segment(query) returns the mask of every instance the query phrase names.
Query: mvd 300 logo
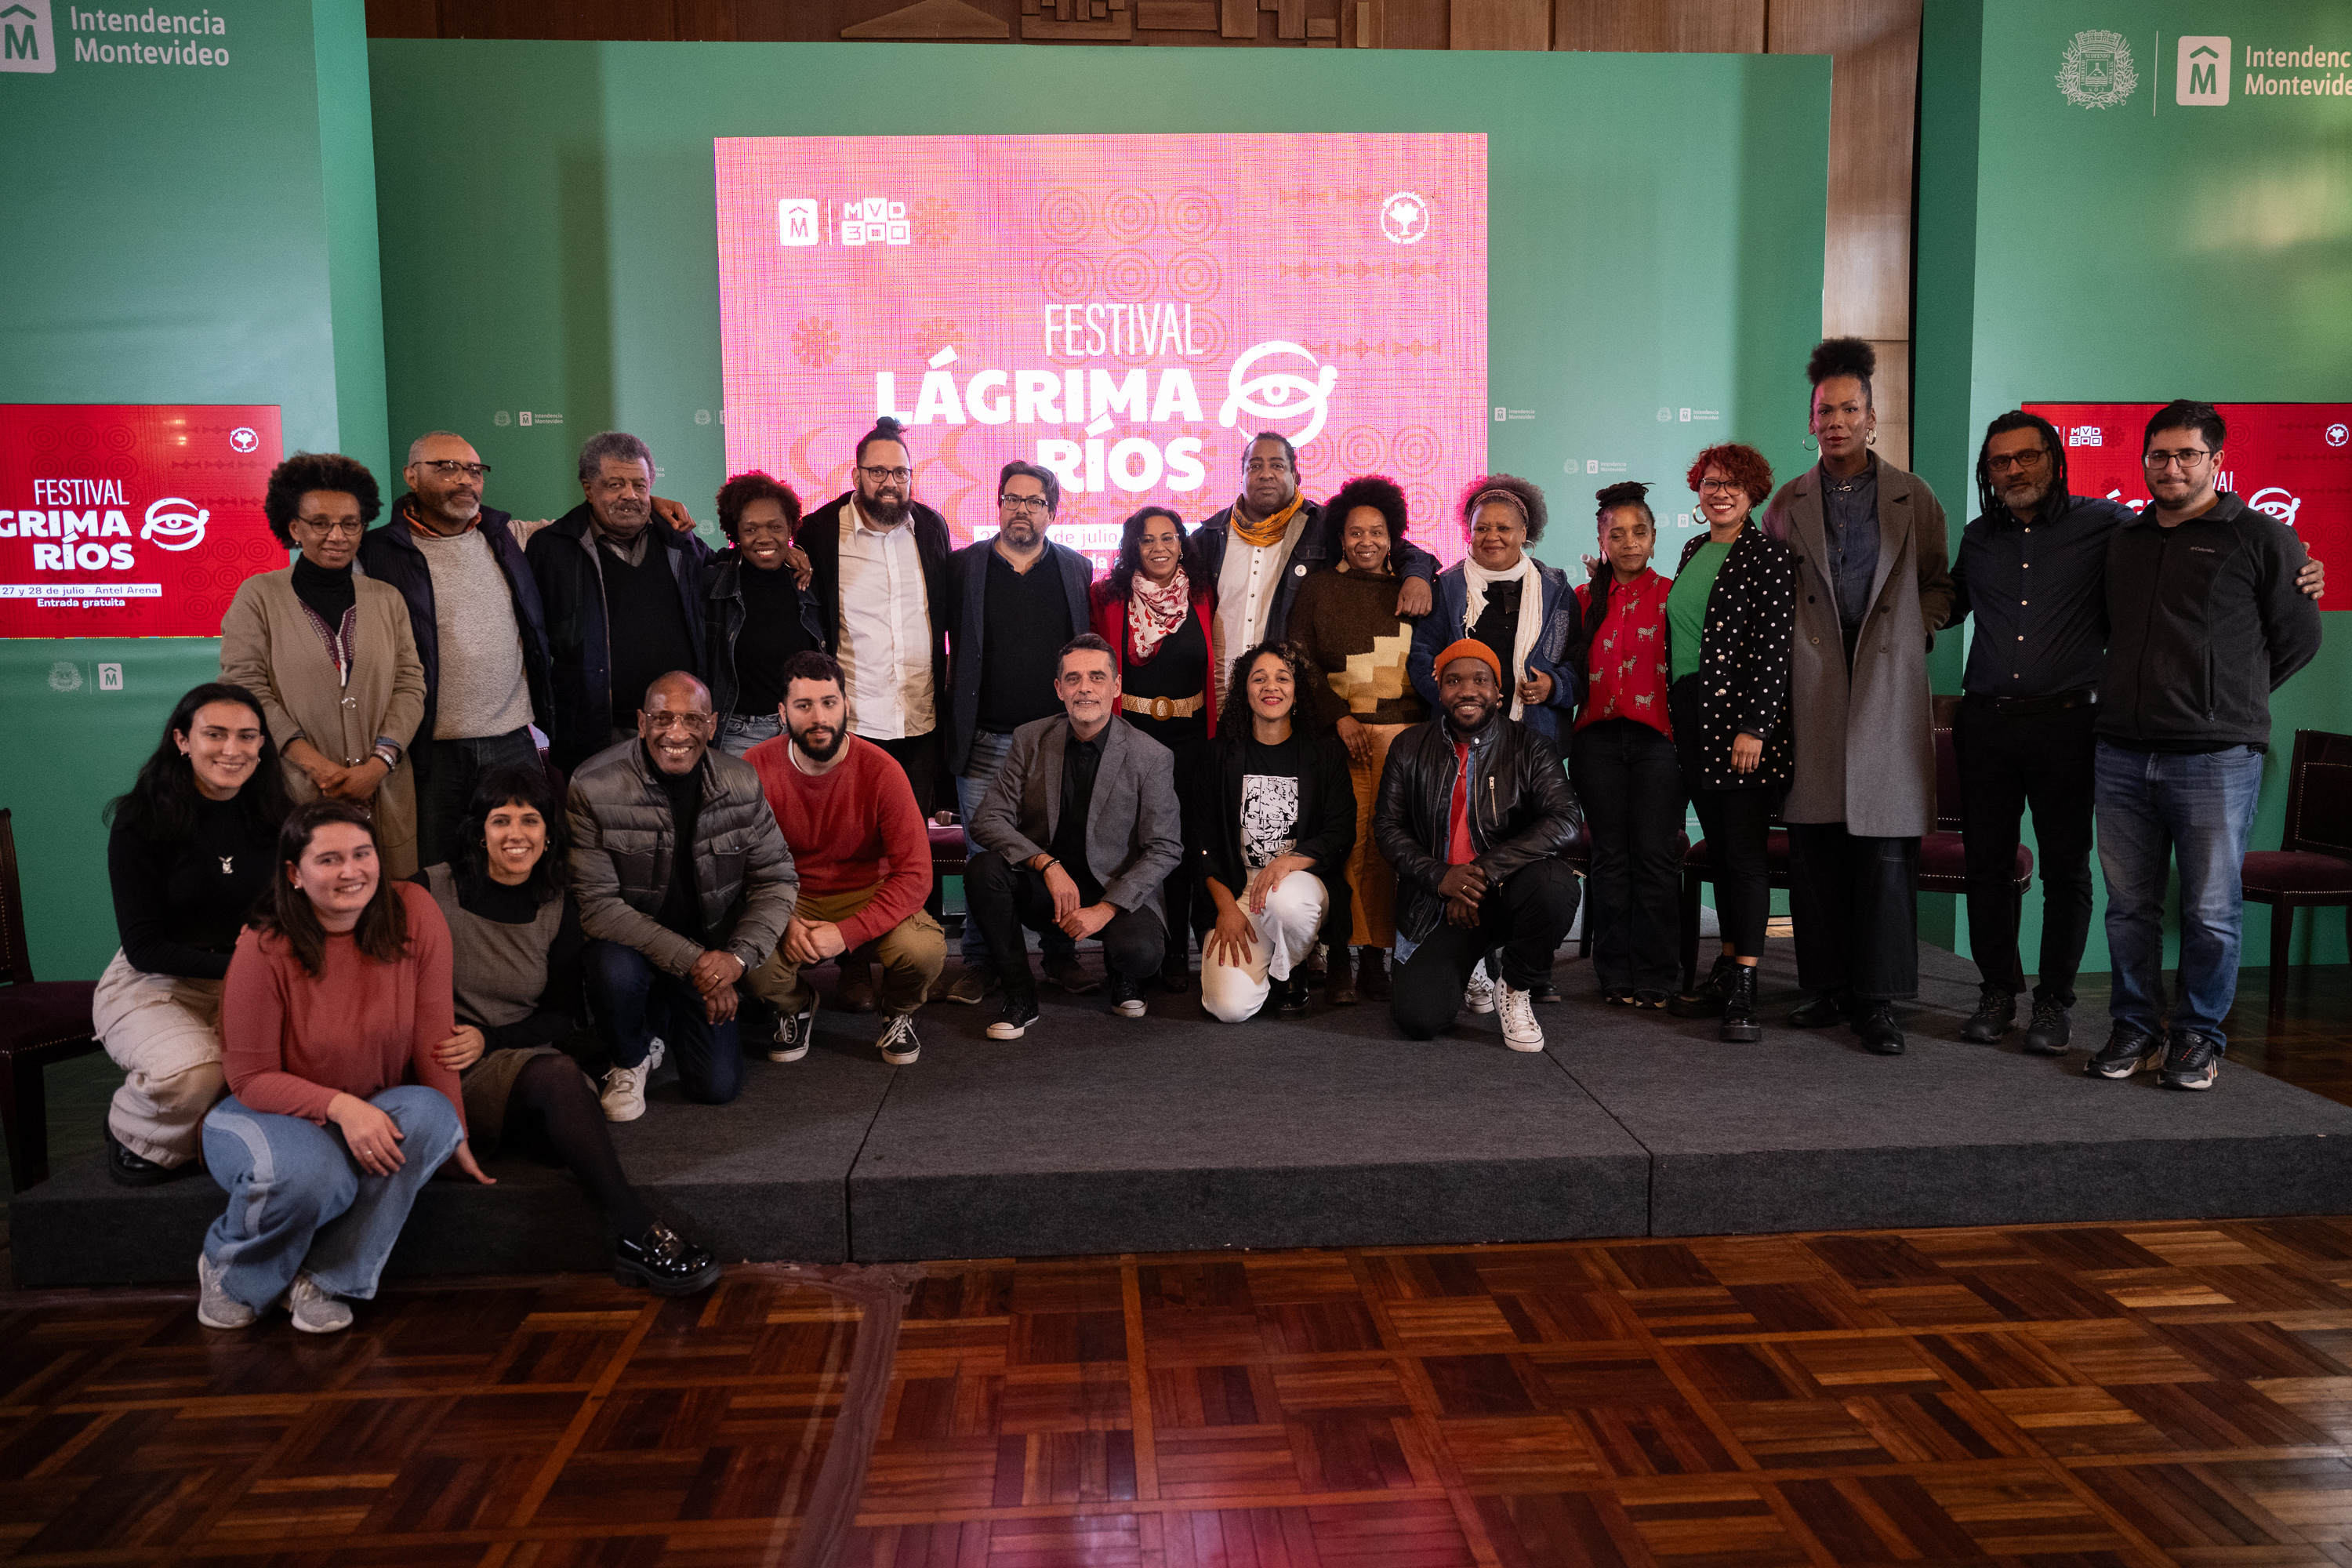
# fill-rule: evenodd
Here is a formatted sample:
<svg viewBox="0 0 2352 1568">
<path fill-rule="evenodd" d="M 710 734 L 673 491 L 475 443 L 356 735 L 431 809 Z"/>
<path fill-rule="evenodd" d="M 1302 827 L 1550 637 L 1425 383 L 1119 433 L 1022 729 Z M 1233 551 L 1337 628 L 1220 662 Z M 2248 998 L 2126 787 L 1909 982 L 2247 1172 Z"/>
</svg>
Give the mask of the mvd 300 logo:
<svg viewBox="0 0 2352 1568">
<path fill-rule="evenodd" d="M 2069 103 L 2095 110 L 2118 106 L 2130 100 L 2138 85 L 2131 50 L 2123 34 L 2107 30 L 2086 30 L 2076 33 L 2063 56 L 2056 84 Z"/>
</svg>

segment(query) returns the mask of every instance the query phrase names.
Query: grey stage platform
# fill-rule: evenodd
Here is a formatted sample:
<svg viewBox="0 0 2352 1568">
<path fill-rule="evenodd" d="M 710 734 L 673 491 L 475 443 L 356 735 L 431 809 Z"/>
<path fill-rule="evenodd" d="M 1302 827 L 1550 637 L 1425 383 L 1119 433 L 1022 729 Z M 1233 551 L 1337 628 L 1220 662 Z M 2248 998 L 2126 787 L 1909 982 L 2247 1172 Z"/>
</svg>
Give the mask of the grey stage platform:
<svg viewBox="0 0 2352 1568">
<path fill-rule="evenodd" d="M 2352 1211 L 2352 1110 L 2253 1072 L 2225 1068 L 2217 1090 L 2199 1096 L 2084 1079 L 2082 1049 L 2058 1063 L 1948 1038 L 1975 999 L 1971 966 L 1923 948 L 1923 999 L 1909 1011 L 1910 1055 L 1871 1058 L 1848 1033 L 1770 1029 L 1760 1047 L 1721 1046 L 1708 1024 L 1604 1006 L 1589 997 L 1590 969 L 1562 961 L 1563 1005 L 1539 1010 L 1553 1048 L 1537 1057 L 1504 1050 L 1493 1019 L 1464 1019 L 1451 1037 L 1416 1046 L 1391 1037 L 1375 1005 L 1228 1027 L 1202 1020 L 1194 997 L 1156 997 L 1145 1020 L 1111 1018 L 1098 998 L 1047 997 L 1044 1023 L 1023 1043 L 987 1042 L 988 1008 L 927 1007 L 922 1061 L 893 1070 L 870 1050 L 873 1019 L 821 1016 L 816 1049 L 793 1067 L 747 1063 L 748 1090 L 730 1108 L 692 1107 L 658 1084 L 645 1119 L 614 1129 L 624 1160 L 662 1208 L 730 1259 L 868 1260 L 1328 1245 L 1395 1244 Z M 117 1187 L 89 1161 L 16 1199 L 10 1215 L 16 1275 L 26 1286 L 184 1279 L 221 1195 L 202 1177 L 140 1192 Z M 502 1154 L 496 1188 L 436 1182 L 419 1204 L 393 1266 L 402 1274 L 598 1269 L 607 1261 L 597 1215 L 566 1175 Z M 1766 962 L 1773 1016 L 1795 1000 L 1784 942 Z M 2104 1039 L 2104 1018 L 2082 1015 L 2077 1044 Z"/>
</svg>

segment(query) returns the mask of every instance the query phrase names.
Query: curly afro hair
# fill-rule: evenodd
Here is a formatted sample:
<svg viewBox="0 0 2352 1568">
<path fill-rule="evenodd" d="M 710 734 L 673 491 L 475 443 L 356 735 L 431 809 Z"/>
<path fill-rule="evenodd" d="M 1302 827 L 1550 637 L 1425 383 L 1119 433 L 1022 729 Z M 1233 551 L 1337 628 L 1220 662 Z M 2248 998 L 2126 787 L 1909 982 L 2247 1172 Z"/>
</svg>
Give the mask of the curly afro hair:
<svg viewBox="0 0 2352 1568">
<path fill-rule="evenodd" d="M 1869 402 L 1876 359 L 1874 348 L 1866 341 L 1853 337 L 1834 337 L 1819 342 L 1809 359 L 1807 374 L 1810 384 L 1816 387 L 1829 378 L 1852 375 L 1864 385 L 1865 403 Z"/>
<path fill-rule="evenodd" d="M 1638 510 L 1655 530 L 1655 516 L 1646 500 L 1649 488 L 1646 482 L 1627 480 L 1611 484 L 1595 492 L 1596 519 L 1604 521 L 1611 511 L 1620 508 L 1629 507 Z"/>
<path fill-rule="evenodd" d="M 1295 723 L 1305 721 L 1304 702 L 1310 685 L 1322 681 L 1324 677 L 1303 647 L 1292 641 L 1267 639 L 1249 648 L 1231 661 L 1226 686 L 1219 710 L 1221 714 L 1247 715 L 1250 711 L 1248 701 L 1248 679 L 1259 659 L 1269 655 L 1279 658 L 1291 669 L 1295 690 L 1293 718 Z"/>
<path fill-rule="evenodd" d="M 788 532 L 796 531 L 803 517 L 803 504 L 793 489 L 761 470 L 752 470 L 730 477 L 715 497 L 719 524 L 727 540 L 737 541 L 741 515 L 753 501 L 763 500 L 775 500 L 782 509 Z"/>
<path fill-rule="evenodd" d="M 1348 518 L 1356 509 L 1369 507 L 1378 510 L 1384 519 L 1391 545 L 1405 538 L 1409 521 L 1407 500 L 1400 486 L 1386 475 L 1371 474 L 1350 479 L 1325 503 L 1325 511 L 1343 531 Z"/>
<path fill-rule="evenodd" d="M 288 549 L 295 548 L 289 524 L 299 515 L 302 495 L 320 491 L 350 493 L 358 500 L 362 526 L 372 522 L 381 514 L 382 505 L 378 483 L 364 466 L 342 454 L 298 452 L 279 464 L 268 478 L 263 505 L 265 515 L 273 535 Z"/>
<path fill-rule="evenodd" d="M 1458 515 L 1465 536 L 1470 532 L 1481 497 L 1497 491 L 1516 501 L 1527 520 L 1526 542 L 1531 545 L 1539 540 L 1548 521 L 1548 510 L 1542 490 L 1528 480 L 1506 474 L 1494 474 L 1476 477 L 1464 489 L 1457 504 Z"/>
<path fill-rule="evenodd" d="M 1719 467 L 1727 477 L 1742 486 L 1753 505 L 1764 505 L 1773 491 L 1774 477 L 1768 460 L 1755 448 L 1747 445 L 1727 443 L 1712 446 L 1697 454 L 1687 471 L 1686 479 L 1690 489 L 1696 494 L 1708 467 Z"/>
</svg>

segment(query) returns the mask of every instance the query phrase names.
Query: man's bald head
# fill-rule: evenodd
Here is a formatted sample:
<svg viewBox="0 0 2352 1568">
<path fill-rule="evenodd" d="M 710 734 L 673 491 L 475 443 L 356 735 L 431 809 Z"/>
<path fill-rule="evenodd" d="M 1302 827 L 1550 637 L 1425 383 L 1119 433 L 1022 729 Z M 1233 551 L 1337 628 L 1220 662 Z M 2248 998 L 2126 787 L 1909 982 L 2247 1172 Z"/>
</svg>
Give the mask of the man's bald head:
<svg viewBox="0 0 2352 1568">
<path fill-rule="evenodd" d="M 687 671 L 670 671 L 649 684 L 638 717 L 638 733 L 658 769 L 666 774 L 681 775 L 697 769 L 708 749 L 715 729 L 713 702 L 708 688 L 698 679 Z"/>
</svg>

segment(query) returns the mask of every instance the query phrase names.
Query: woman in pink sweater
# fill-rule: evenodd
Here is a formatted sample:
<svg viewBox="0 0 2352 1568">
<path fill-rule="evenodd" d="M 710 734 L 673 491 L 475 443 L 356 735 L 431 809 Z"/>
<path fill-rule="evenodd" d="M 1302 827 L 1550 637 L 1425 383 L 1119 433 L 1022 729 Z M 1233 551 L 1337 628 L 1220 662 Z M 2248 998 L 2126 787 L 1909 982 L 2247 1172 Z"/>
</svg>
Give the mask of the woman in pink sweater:
<svg viewBox="0 0 2352 1568">
<path fill-rule="evenodd" d="M 426 889 L 383 877 L 366 809 L 344 800 L 322 799 L 298 806 L 280 829 L 270 909 L 241 933 L 225 981 L 220 1026 L 229 1097 L 214 1107 L 204 1126 L 205 1165 L 230 1197 L 226 1212 L 209 1229 L 198 1264 L 200 1322 L 213 1329 L 244 1328 L 281 1300 L 303 1331 L 335 1332 L 352 1321 L 343 1297 L 369 1300 L 419 1188 L 447 1159 L 488 1184 L 467 1145 L 457 1075 L 439 1063 L 435 1049 L 454 1033 L 450 939 L 445 920 Z"/>
</svg>

